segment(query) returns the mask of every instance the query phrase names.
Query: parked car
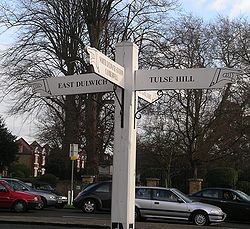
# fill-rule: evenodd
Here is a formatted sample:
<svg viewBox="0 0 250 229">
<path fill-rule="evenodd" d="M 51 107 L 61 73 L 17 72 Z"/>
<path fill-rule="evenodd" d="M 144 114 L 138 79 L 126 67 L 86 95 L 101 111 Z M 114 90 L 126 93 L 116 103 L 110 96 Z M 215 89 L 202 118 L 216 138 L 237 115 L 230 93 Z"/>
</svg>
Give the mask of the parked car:
<svg viewBox="0 0 250 229">
<path fill-rule="evenodd" d="M 206 188 L 189 196 L 194 200 L 215 205 L 221 208 L 227 215 L 227 220 L 231 220 L 250 221 L 250 197 L 242 191 L 226 188 Z"/>
<path fill-rule="evenodd" d="M 49 184 L 45 182 L 37 181 L 33 181 L 35 182 L 28 183 L 26 183 L 32 187 L 32 188 L 36 190 L 49 192 L 54 194 L 57 195 L 58 199 L 57 203 L 55 205 L 56 208 L 63 208 L 68 202 L 68 198 L 60 193 L 54 188 Z"/>
<path fill-rule="evenodd" d="M 41 197 L 42 203 L 39 208 L 42 209 L 46 207 L 55 206 L 58 202 L 59 204 L 60 200 L 57 195 L 54 194 L 50 192 L 39 190 L 33 189 L 32 187 L 17 179 L 11 178 L 0 178 L 5 181 L 6 181 L 11 184 L 14 188 L 16 190 L 17 190 L 30 193 L 35 195 L 39 195 Z"/>
<path fill-rule="evenodd" d="M 174 219 L 190 221 L 197 225 L 207 225 L 211 223 L 219 223 L 224 221 L 226 214 L 219 208 L 215 206 L 193 201 L 177 189 L 156 187 L 150 187 L 142 186 L 140 187 L 136 187 L 135 194 L 135 219 L 137 220 L 149 218 L 170 219 Z M 111 208 L 111 190 L 112 182 L 100 182 L 88 186 L 80 192 L 73 202 L 73 205 L 78 208 L 87 213 L 92 213 L 96 210 L 109 209 Z"/>
<path fill-rule="evenodd" d="M 5 181 L 0 179 L 0 208 L 3 209 L 10 209 L 16 212 L 24 212 L 30 209 L 34 209 L 38 207 L 41 202 L 41 200 L 40 196 L 31 194 L 26 192 L 16 191 L 14 189 L 9 183 Z"/>
</svg>

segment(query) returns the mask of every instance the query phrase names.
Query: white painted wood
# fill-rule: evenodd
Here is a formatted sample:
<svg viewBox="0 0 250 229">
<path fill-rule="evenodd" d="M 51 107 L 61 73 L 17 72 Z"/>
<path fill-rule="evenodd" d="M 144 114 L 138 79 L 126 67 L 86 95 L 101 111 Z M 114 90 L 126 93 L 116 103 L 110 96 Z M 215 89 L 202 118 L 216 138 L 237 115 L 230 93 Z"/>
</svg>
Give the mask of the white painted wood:
<svg viewBox="0 0 250 229">
<path fill-rule="evenodd" d="M 223 68 L 193 68 L 191 69 L 162 69 L 144 70 L 140 70 L 136 71 L 135 78 L 135 90 L 157 90 L 180 89 L 205 89 L 222 88 L 226 83 L 230 83 L 234 82 L 241 73 L 235 69 Z"/>
<path fill-rule="evenodd" d="M 90 61 L 89 59 L 90 64 L 94 67 L 94 71 L 100 75 L 101 76 L 120 87 L 124 88 L 124 67 L 123 67 L 103 54 L 103 53 L 96 49 L 91 47 L 87 47 L 87 52 L 88 52 L 90 56 Z"/>
<path fill-rule="evenodd" d="M 124 92 L 124 106 L 123 113 L 124 121 L 122 125 L 121 120 L 121 109 L 117 100 L 115 102 L 115 131 L 113 164 L 112 200 L 111 219 L 112 224 L 112 228 L 120 228 L 127 229 L 134 228 L 134 219 L 135 197 L 135 175 L 136 153 L 136 125 L 134 116 L 136 105 L 136 98 L 134 88 L 134 73 L 138 68 L 138 48 L 132 42 L 123 42 L 116 45 L 116 60 L 119 64 L 123 65 L 125 69 L 124 82 L 125 87 Z M 120 98 L 122 98 L 122 89 L 117 87 L 117 92 Z"/>
<path fill-rule="evenodd" d="M 49 97 L 52 96 L 64 95 L 81 94 L 89 93 L 108 92 L 113 91 L 113 84 L 108 81 L 108 80 L 101 78 L 98 74 L 94 73 L 87 74 L 73 75 L 58 77 L 54 77 L 37 80 L 31 82 L 30 85 L 32 88 L 34 93 L 38 93 L 41 96 Z"/>
</svg>

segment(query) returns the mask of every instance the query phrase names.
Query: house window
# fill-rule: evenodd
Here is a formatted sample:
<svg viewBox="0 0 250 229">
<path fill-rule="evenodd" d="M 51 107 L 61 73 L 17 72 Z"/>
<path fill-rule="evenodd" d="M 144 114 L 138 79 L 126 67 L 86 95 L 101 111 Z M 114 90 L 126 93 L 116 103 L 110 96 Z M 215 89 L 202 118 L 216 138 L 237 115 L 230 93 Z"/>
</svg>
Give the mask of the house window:
<svg viewBox="0 0 250 229">
<path fill-rule="evenodd" d="M 37 177 L 38 175 L 38 168 L 36 167 L 34 167 L 34 177 Z"/>
<path fill-rule="evenodd" d="M 41 171 L 41 175 L 44 175 L 45 173 L 45 168 L 42 168 Z"/>
<path fill-rule="evenodd" d="M 34 164 L 38 165 L 38 159 L 39 155 L 37 154 L 35 154 L 35 160 Z"/>
<path fill-rule="evenodd" d="M 83 159 L 82 162 L 81 168 L 85 168 L 85 161 Z"/>
<path fill-rule="evenodd" d="M 81 168 L 80 167 L 80 159 L 77 159 L 77 169 Z"/>
<path fill-rule="evenodd" d="M 43 154 L 42 159 L 42 166 L 46 165 L 45 164 L 45 156 Z"/>
</svg>

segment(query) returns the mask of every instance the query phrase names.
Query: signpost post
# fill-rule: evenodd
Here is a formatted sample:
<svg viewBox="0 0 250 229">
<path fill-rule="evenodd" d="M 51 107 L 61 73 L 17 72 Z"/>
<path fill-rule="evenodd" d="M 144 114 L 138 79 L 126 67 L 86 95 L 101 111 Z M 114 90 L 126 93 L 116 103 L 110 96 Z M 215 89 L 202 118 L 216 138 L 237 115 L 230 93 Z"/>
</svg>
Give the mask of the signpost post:
<svg viewBox="0 0 250 229">
<path fill-rule="evenodd" d="M 138 68 L 138 48 L 131 42 L 118 43 L 116 47 L 116 61 L 124 66 L 125 69 L 124 84 L 125 89 L 118 88 L 117 91 L 118 95 L 115 101 L 115 120 L 114 143 L 113 168 L 112 187 L 112 202 L 111 215 L 112 229 L 134 229 L 134 217 L 135 195 L 135 175 L 136 153 L 136 121 L 134 117 L 134 113 L 136 108 L 136 99 L 134 87 L 134 73 Z M 120 111 L 119 104 L 123 104 L 122 115 Z M 124 122 L 120 124 L 119 119 Z"/>
<path fill-rule="evenodd" d="M 70 196 L 69 200 L 70 200 L 69 204 L 72 205 L 73 201 L 73 189 L 74 173 L 74 162 L 78 157 L 78 144 L 70 144 L 70 154 L 69 154 L 71 162 L 72 167 L 71 168 L 71 185 Z"/>
<path fill-rule="evenodd" d="M 87 93 L 108 92 L 114 90 L 113 83 L 117 86 L 114 92 L 116 96 L 115 103 L 115 122 L 114 145 L 113 166 L 112 199 L 111 219 L 112 229 L 134 229 L 135 191 L 135 180 L 136 142 L 136 122 L 134 117 L 137 106 L 137 98 L 134 92 L 138 91 L 139 96 L 148 101 L 152 101 L 156 94 L 148 91 L 174 89 L 206 89 L 221 88 L 227 83 L 232 83 L 235 77 L 240 74 L 238 70 L 217 68 L 211 69 L 207 68 L 185 69 L 167 69 L 145 70 L 138 70 L 138 50 L 137 46 L 130 42 L 123 42 L 116 45 L 116 63 L 97 50 L 93 48 L 86 49 L 90 55 L 90 62 L 93 66 L 95 73 L 84 74 L 75 76 L 70 76 L 42 79 L 31 83 L 33 90 L 43 96 L 50 96 Z"/>
</svg>

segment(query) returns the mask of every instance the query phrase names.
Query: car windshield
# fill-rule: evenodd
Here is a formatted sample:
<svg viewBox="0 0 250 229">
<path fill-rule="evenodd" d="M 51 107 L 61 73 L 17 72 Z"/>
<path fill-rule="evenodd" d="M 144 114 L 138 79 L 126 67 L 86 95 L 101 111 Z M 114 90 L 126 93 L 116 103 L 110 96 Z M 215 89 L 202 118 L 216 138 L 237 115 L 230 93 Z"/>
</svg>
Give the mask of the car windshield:
<svg viewBox="0 0 250 229">
<path fill-rule="evenodd" d="M 186 203 L 190 203 L 194 201 L 192 200 L 186 195 L 180 191 L 176 189 L 173 189 L 173 190 L 178 196 L 179 197 L 185 201 Z"/>
<path fill-rule="evenodd" d="M 250 201 L 250 196 L 243 192 L 239 190 L 236 191 L 237 193 L 242 199 Z"/>
<path fill-rule="evenodd" d="M 19 180 L 13 180 L 9 179 L 11 180 L 6 180 L 8 183 L 12 185 L 15 190 L 19 190 L 21 191 L 26 190 L 31 191 L 33 190 L 30 186 Z"/>
<path fill-rule="evenodd" d="M 19 180 L 19 183 L 28 190 L 30 191 L 34 189 L 30 186 Z"/>
<path fill-rule="evenodd" d="M 34 184 L 33 186 L 35 189 L 42 190 L 50 191 L 54 191 L 54 189 L 48 184 Z"/>
<path fill-rule="evenodd" d="M 92 187 L 96 186 L 96 183 L 91 183 L 93 184 L 88 184 L 83 187 L 82 191 L 87 191 L 91 189 Z"/>
</svg>

